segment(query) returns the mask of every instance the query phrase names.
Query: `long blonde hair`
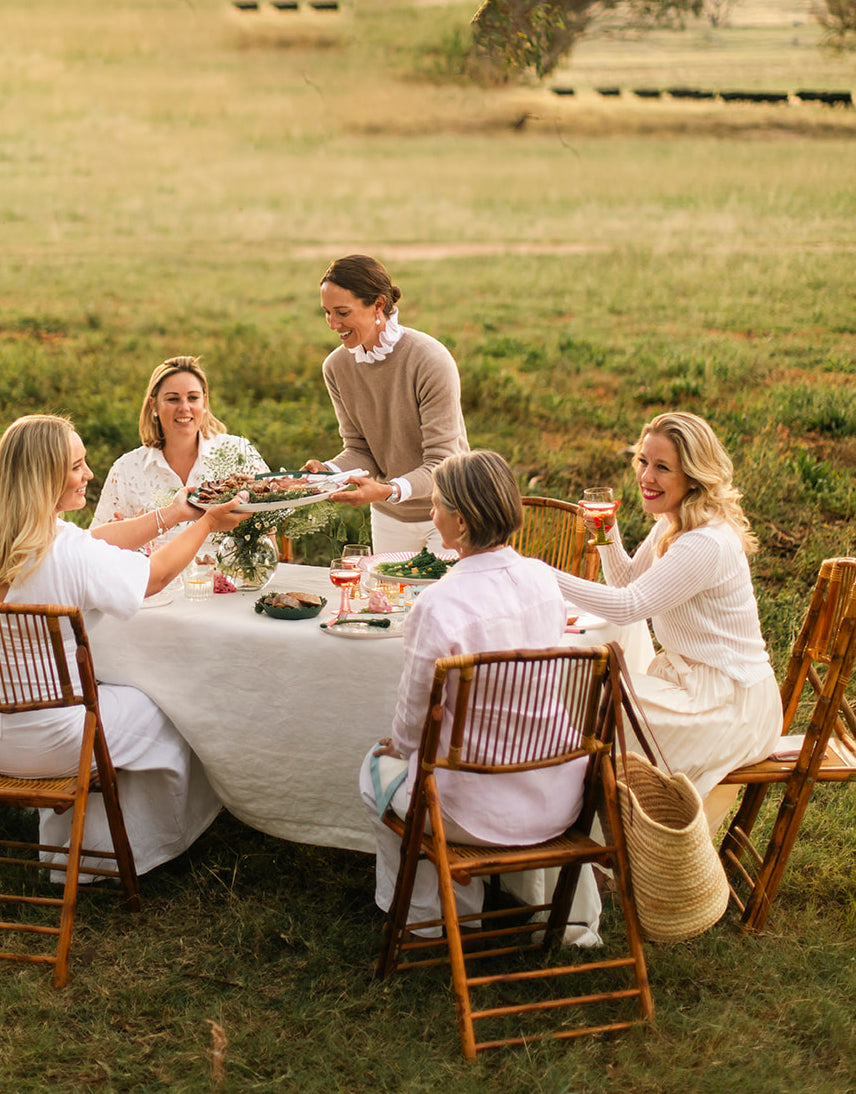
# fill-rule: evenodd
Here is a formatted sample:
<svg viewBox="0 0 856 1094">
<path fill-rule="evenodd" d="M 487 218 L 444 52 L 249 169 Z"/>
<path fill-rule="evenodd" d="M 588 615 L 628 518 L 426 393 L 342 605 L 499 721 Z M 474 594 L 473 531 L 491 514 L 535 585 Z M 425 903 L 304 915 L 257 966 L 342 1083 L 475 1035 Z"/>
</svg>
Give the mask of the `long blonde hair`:
<svg viewBox="0 0 856 1094">
<path fill-rule="evenodd" d="M 633 466 L 637 469 L 642 442 L 650 434 L 666 436 L 675 445 L 681 469 L 690 481 L 690 486 L 680 505 L 677 518 L 657 542 L 657 555 L 662 555 L 679 535 L 710 522 L 724 522 L 735 530 L 747 556 L 758 550 L 758 542 L 740 505 L 741 493 L 733 486 L 733 463 L 707 422 L 696 415 L 686 412 L 672 412 L 659 415 L 643 427 L 640 437 L 634 448 Z"/>
<path fill-rule="evenodd" d="M 36 569 L 49 551 L 56 535 L 57 505 L 66 487 L 71 464 L 71 438 L 75 429 L 69 419 L 52 415 L 28 415 L 13 421 L 0 439 L 0 586 L 6 585 Z"/>
<path fill-rule="evenodd" d="M 155 398 L 164 380 L 181 372 L 189 372 L 201 383 L 205 404 L 200 432 L 204 438 L 227 432 L 227 427 L 209 411 L 209 393 L 207 377 L 199 364 L 199 358 L 188 356 L 179 356 L 167 360 L 155 368 L 150 378 L 142 403 L 139 424 L 139 434 L 144 446 L 162 449 L 166 440 L 159 420 L 153 412 L 151 401 Z"/>
</svg>

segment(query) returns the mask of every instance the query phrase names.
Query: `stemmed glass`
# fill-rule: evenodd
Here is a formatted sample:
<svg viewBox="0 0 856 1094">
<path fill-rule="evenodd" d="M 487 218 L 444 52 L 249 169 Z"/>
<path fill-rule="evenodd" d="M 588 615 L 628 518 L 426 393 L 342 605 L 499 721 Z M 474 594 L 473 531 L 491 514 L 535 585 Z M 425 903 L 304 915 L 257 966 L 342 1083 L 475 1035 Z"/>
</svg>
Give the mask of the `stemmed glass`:
<svg viewBox="0 0 856 1094">
<path fill-rule="evenodd" d="M 357 570 L 362 580 L 362 570 L 361 565 L 362 559 L 367 558 L 370 553 L 370 549 L 368 545 L 364 544 L 347 544 L 342 549 L 342 562 L 346 567 Z M 358 597 L 361 595 L 360 590 L 360 581 L 355 583 L 352 595 Z"/>
<path fill-rule="evenodd" d="M 612 538 L 608 537 L 603 527 L 603 518 L 607 516 L 613 516 L 620 505 L 620 501 L 614 497 L 612 489 L 607 486 L 584 489 L 580 505 L 590 514 L 596 526 L 595 544 L 599 546 L 611 544 L 613 542 Z"/>
<path fill-rule="evenodd" d="M 341 599 L 339 609 L 339 616 L 349 614 L 352 610 L 349 595 L 351 588 L 360 582 L 360 572 L 357 568 L 348 565 L 342 557 L 332 558 L 330 563 L 329 576 L 332 583 L 341 589 Z"/>
</svg>

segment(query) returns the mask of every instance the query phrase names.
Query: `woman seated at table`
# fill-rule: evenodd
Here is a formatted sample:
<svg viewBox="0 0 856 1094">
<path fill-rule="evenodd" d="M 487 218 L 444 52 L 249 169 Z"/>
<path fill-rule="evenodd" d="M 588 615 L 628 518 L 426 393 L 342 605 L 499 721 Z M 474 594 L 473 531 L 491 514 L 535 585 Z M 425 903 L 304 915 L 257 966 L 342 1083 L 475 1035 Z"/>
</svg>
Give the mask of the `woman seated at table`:
<svg viewBox="0 0 856 1094">
<path fill-rule="evenodd" d="M 165 361 L 153 371 L 141 407 L 139 429 L 142 446 L 124 454 L 110 468 L 100 495 L 91 526 L 95 528 L 107 522 L 148 512 L 161 505 L 183 486 L 195 487 L 212 476 L 207 462 L 229 445 L 245 459 L 241 470 L 251 474 L 268 471 L 268 466 L 246 438 L 226 433 L 226 426 L 210 412 L 208 380 L 196 357 L 180 356 Z"/>
<path fill-rule="evenodd" d="M 655 525 L 631 558 L 623 548 L 614 515 L 603 522 L 612 529 L 612 543 L 599 549 L 607 586 L 556 572 L 561 589 L 572 603 L 620 625 L 651 617 L 656 636 L 662 648 L 644 674 L 633 674 L 633 683 L 654 738 L 653 752 L 659 763 L 686 774 L 702 796 L 710 829 L 714 833 L 736 795 L 737 788 L 715 787 L 730 770 L 765 758 L 774 748 L 781 732 L 782 714 L 779 693 L 761 632 L 747 556 L 758 548 L 732 482 L 733 464 L 707 422 L 693 414 L 677 412 L 659 415 L 643 427 L 633 460 L 644 511 L 655 518 Z M 642 748 L 631 739 L 627 746 L 639 752 Z"/>
<path fill-rule="evenodd" d="M 140 607 L 145 596 L 159 592 L 190 562 L 209 532 L 233 530 L 243 516 L 230 512 L 245 494 L 202 514 L 187 503 L 182 489 L 168 507 L 88 531 L 59 518 L 62 512 L 83 509 L 92 472 L 87 465 L 84 444 L 67 418 L 38 414 L 13 421 L 0 439 L 0 599 L 12 604 L 55 604 L 80 606 L 88 628 L 104 613 L 127 619 Z M 99 701 L 107 743 L 117 773 L 120 799 L 137 870 L 141 874 L 181 853 L 205 830 L 221 807 L 198 761 L 168 719 L 146 695 L 132 687 L 100 685 Z M 18 777 L 66 776 L 77 770 L 84 718 L 83 707 L 0 716 L 0 771 Z M 103 803 L 97 794 L 87 807 L 85 845 L 95 849 L 111 847 Z M 67 846 L 72 815 L 41 811 L 41 842 Z M 187 520 L 193 523 L 150 557 L 137 550 L 159 533 Z M 74 641 L 69 637 L 66 651 L 74 659 Z"/>
<path fill-rule="evenodd" d="M 365 255 L 350 255 L 334 261 L 321 278 L 321 303 L 329 326 L 341 344 L 323 362 L 323 377 L 334 407 L 344 448 L 325 464 L 310 458 L 303 467 L 308 471 L 365 469 L 370 474 L 349 479 L 357 486 L 331 495 L 331 500 L 358 506 L 371 503 L 372 546 L 376 552 L 419 551 L 422 547 L 439 550 L 439 536 L 430 519 L 432 471 L 445 457 L 466 451 L 469 447 L 460 399 L 460 379 L 456 363 L 446 347 L 427 334 L 399 324 L 397 303 L 402 293 L 380 261 Z"/>
<path fill-rule="evenodd" d="M 377 845 L 376 902 L 385 911 L 391 905 L 400 858 L 400 839 L 380 821 L 372 768 L 392 770 L 401 781 L 389 802 L 397 814 L 405 816 L 417 772 L 417 758 L 437 657 L 518 648 L 547 648 L 558 644 L 565 630 L 567 611 L 553 575 L 545 563 L 518 555 L 506 542 L 522 522 L 522 506 L 514 476 L 505 460 L 495 452 L 475 451 L 447 458 L 435 469 L 432 516 L 445 548 L 457 550 L 461 558 L 443 578 L 420 594 L 404 626 L 404 661 L 391 735 L 368 754 L 360 773 L 361 796 L 372 812 Z M 438 771 L 448 838 L 471 843 L 534 843 L 557 835 L 576 819 L 581 807 L 586 762 L 582 759 L 560 767 L 506 776 L 494 784 L 478 776 L 458 773 L 447 779 Z M 411 919 L 438 918 L 440 909 L 437 875 L 432 865 L 423 861 L 418 868 L 411 906 Z M 482 911 L 483 885 L 455 886 L 460 915 Z M 452 701 L 447 698 L 447 718 L 451 719 Z M 442 732 L 448 743 L 450 720 Z"/>
</svg>

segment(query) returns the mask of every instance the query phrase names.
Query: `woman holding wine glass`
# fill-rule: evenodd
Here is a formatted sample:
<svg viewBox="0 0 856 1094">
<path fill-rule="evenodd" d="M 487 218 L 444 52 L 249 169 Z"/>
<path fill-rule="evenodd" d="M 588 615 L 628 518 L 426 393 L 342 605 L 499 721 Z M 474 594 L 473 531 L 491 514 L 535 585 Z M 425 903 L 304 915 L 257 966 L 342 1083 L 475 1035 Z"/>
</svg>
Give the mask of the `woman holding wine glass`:
<svg viewBox="0 0 856 1094">
<path fill-rule="evenodd" d="M 623 548 L 614 512 L 597 518 L 609 532 L 609 543 L 599 547 L 606 586 L 555 571 L 563 594 L 576 605 L 621 626 L 650 618 L 661 649 L 644 674 L 633 674 L 633 683 L 654 739 L 653 749 L 672 771 L 683 771 L 698 789 L 713 833 L 736 796 L 737 788 L 716 786 L 734 768 L 761 760 L 772 751 L 781 733 L 782 713 L 778 690 L 761 631 L 747 556 L 758 548 L 732 482 L 733 464 L 709 425 L 695 414 L 676 412 L 659 415 L 643 427 L 633 459 L 644 511 L 655 519 L 654 527 L 631 558 Z M 642 752 L 640 745 L 629 739 L 628 748 Z M 587 519 L 590 528 L 596 529 L 595 518 Z"/>
</svg>

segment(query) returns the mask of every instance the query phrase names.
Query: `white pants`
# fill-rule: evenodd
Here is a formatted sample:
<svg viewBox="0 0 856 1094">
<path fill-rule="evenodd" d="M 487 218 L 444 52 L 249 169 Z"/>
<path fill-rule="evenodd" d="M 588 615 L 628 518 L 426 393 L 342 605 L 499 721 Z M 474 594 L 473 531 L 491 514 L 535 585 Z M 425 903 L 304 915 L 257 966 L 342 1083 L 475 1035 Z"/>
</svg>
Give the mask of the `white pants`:
<svg viewBox="0 0 856 1094">
<path fill-rule="evenodd" d="M 184 852 L 211 823 L 222 806 L 206 777 L 200 761 L 156 703 L 134 687 L 99 685 L 99 703 L 108 747 L 116 771 L 119 799 L 138 874 L 143 874 Z M 92 794 L 88 800 L 84 832 L 84 846 L 95 850 L 113 847 L 101 794 Z M 72 810 L 57 816 L 52 810 L 40 810 L 40 833 L 43 844 L 67 846 L 70 836 Z M 94 868 L 116 868 L 109 860 L 85 859 L 84 865 Z M 83 883 L 92 879 L 89 875 L 82 875 Z M 63 879 L 56 871 L 52 880 Z M 45 852 L 45 862 L 53 857 Z"/>
<path fill-rule="evenodd" d="M 442 538 L 432 521 L 404 522 L 381 512 L 372 505 L 371 510 L 372 550 L 376 553 L 407 551 L 419 552 L 424 546 L 435 553 L 442 549 Z"/>
<path fill-rule="evenodd" d="M 372 748 L 363 762 L 359 780 L 362 800 L 370 810 L 376 842 L 376 905 L 387 912 L 392 902 L 401 857 L 401 840 L 379 817 L 370 770 Z M 601 904 L 592 866 L 582 867 L 563 942 L 586 946 L 601 945 L 598 932 Z M 417 867 L 408 918 L 412 922 L 442 918 L 438 874 L 429 860 L 421 860 Z M 556 884 L 558 870 L 513 873 L 503 877 L 504 887 L 526 903 L 545 903 L 545 889 Z M 468 886 L 453 883 L 458 915 L 476 914 L 483 909 L 484 886 L 480 878 L 474 878 Z M 444 830 L 449 841 L 484 845 L 484 840 L 474 836 L 448 818 L 444 818 Z M 398 788 L 390 801 L 391 808 L 399 817 L 404 818 L 409 804 L 405 780 Z M 441 928 L 428 928 L 414 932 L 428 937 L 440 937 Z"/>
</svg>

